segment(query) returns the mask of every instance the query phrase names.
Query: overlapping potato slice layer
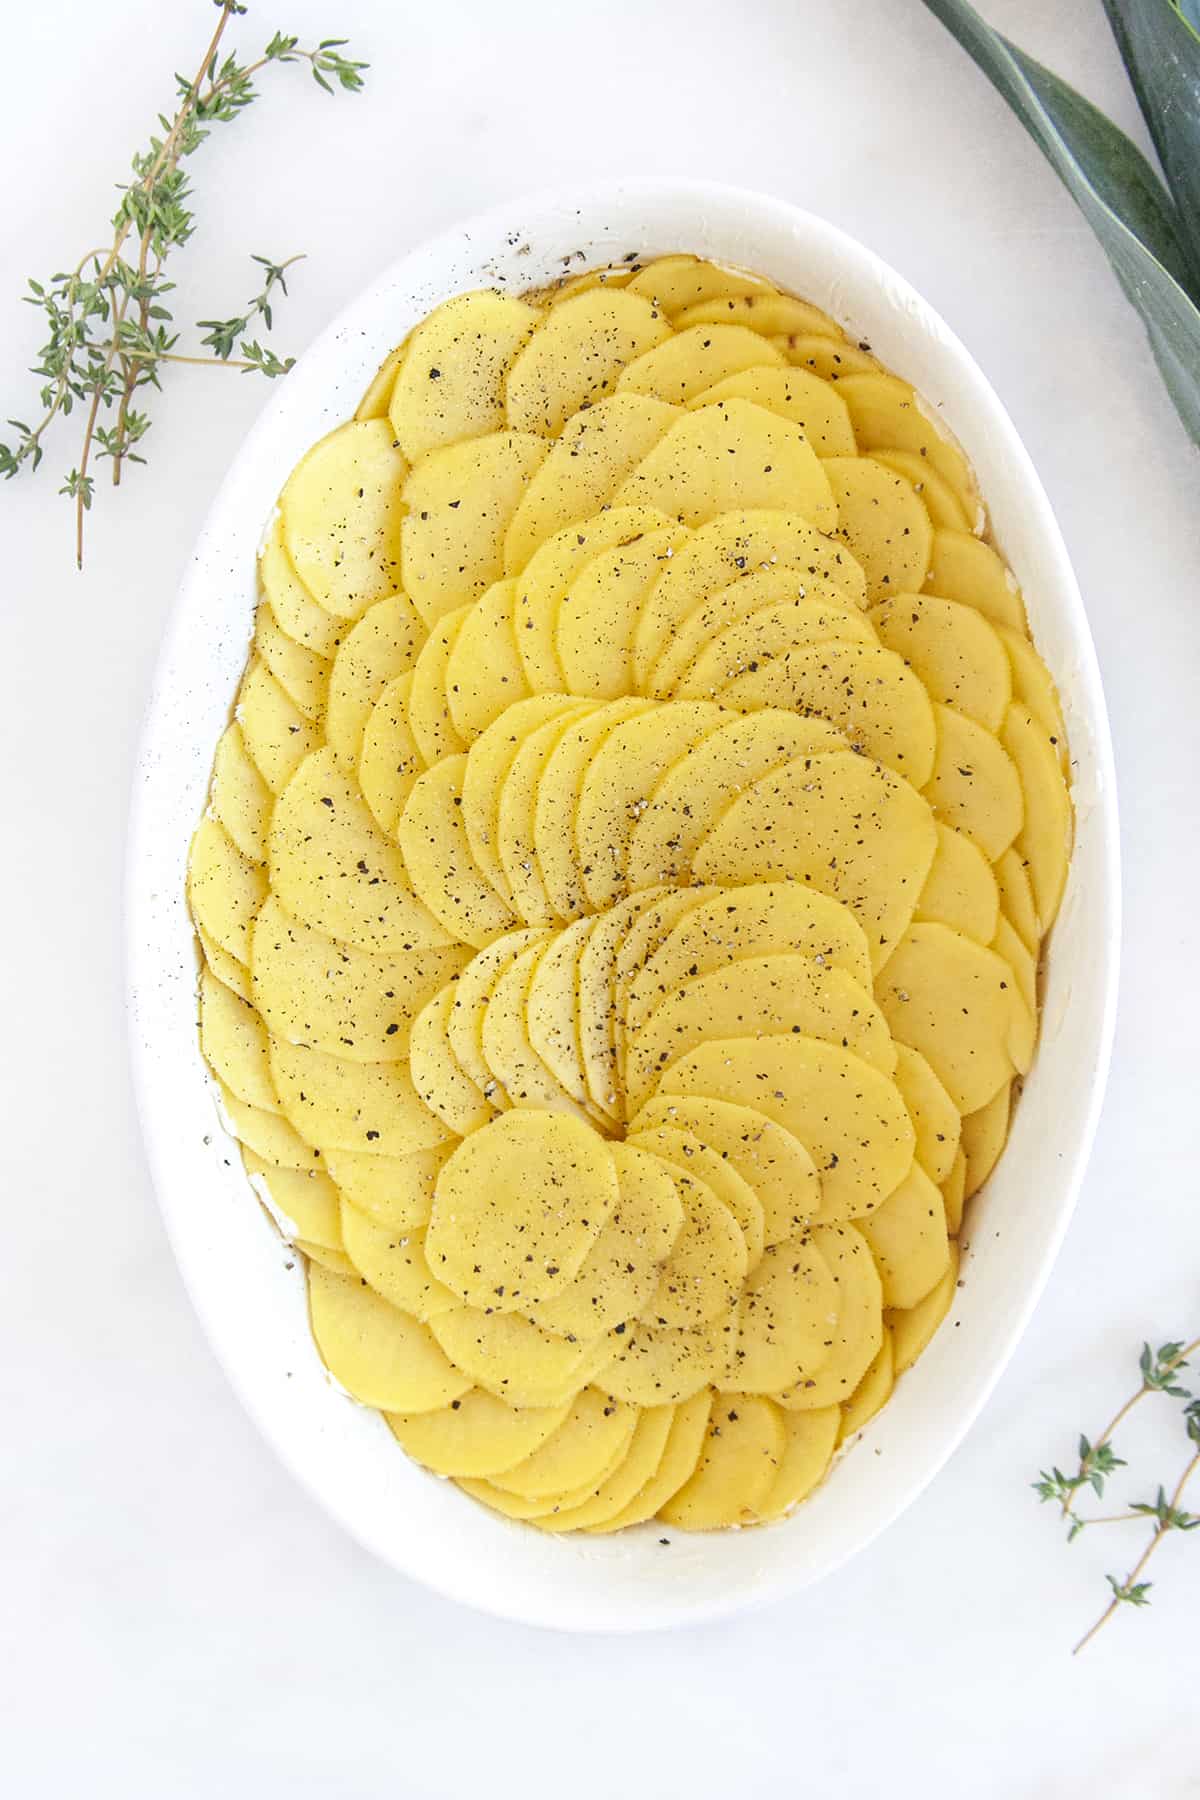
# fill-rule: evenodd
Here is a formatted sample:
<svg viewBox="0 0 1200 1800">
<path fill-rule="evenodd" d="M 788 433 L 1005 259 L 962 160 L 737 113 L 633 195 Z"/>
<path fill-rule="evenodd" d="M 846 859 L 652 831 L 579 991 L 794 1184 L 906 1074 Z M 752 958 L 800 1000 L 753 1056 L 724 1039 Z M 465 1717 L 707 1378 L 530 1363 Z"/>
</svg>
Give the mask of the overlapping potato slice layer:
<svg viewBox="0 0 1200 1800">
<path fill-rule="evenodd" d="M 654 1519 L 691 1531 L 776 1519 L 804 1499 L 932 1337 L 955 1294 L 963 1210 L 997 1163 L 1037 1037 L 1040 949 L 1062 898 L 1071 847 L 1070 765 L 1059 697 L 1028 635 L 1020 591 L 991 543 L 970 467 L 915 393 L 816 308 L 750 273 L 680 254 L 581 274 L 540 295 L 463 294 L 437 308 L 383 364 L 356 416 L 313 448 L 289 478 L 263 545 L 253 646 L 189 858 L 188 897 L 201 949 L 199 1040 L 256 1191 L 307 1267 L 313 1337 L 332 1378 L 360 1404 L 378 1409 L 409 1456 L 503 1516 L 552 1532 L 609 1532 Z"/>
</svg>

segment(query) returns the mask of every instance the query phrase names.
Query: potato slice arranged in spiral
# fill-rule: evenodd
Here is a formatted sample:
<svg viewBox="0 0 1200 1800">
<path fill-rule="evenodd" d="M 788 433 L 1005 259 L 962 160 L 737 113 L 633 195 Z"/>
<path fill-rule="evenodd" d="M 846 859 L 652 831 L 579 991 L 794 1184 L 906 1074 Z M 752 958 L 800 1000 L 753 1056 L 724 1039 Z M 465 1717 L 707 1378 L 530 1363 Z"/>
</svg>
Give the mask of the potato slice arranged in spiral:
<svg viewBox="0 0 1200 1800">
<path fill-rule="evenodd" d="M 918 393 L 818 308 L 756 274 L 680 253 L 574 274 L 528 296 L 487 289 L 448 298 L 383 360 L 355 416 L 312 448 L 287 480 L 262 543 L 250 653 L 188 860 L 187 894 L 201 953 L 196 1023 L 223 1120 L 240 1144 L 248 1179 L 305 1270 L 315 1347 L 349 1402 L 382 1411 L 399 1448 L 494 1513 L 548 1534 L 741 1527 L 783 1517 L 810 1494 L 930 1342 L 955 1296 L 964 1214 L 1002 1156 L 1013 1108 L 1036 1051 L 1041 957 L 1068 878 L 1073 822 L 1064 714 L 964 456 Z"/>
</svg>

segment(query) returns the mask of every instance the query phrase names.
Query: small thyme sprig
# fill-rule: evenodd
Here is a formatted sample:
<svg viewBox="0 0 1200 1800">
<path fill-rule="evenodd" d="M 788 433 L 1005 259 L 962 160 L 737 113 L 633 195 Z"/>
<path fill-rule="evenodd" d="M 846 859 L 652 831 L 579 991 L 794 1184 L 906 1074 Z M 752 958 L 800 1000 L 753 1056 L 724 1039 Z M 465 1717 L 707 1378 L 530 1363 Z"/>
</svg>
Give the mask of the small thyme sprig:
<svg viewBox="0 0 1200 1800">
<path fill-rule="evenodd" d="M 1040 1472 L 1033 1488 L 1043 1502 L 1056 1502 L 1070 1543 L 1091 1526 L 1151 1520 L 1155 1526 L 1139 1558 L 1124 1578 L 1106 1575 L 1112 1596 L 1106 1608 L 1074 1647 L 1073 1655 L 1082 1651 L 1121 1606 L 1146 1607 L 1154 1584 L 1141 1578 L 1150 1559 L 1169 1532 L 1190 1532 L 1200 1526 L 1200 1514 L 1187 1513 L 1182 1506 L 1183 1495 L 1200 1464 L 1200 1400 L 1179 1379 L 1191 1356 L 1200 1349 L 1200 1336 L 1188 1343 L 1173 1340 L 1154 1349 L 1146 1342 L 1139 1357 L 1140 1385 L 1118 1410 L 1094 1442 L 1083 1436 L 1079 1438 L 1077 1465 L 1073 1474 L 1066 1474 L 1056 1466 Z M 1182 1419 L 1192 1454 L 1169 1495 L 1160 1482 L 1154 1500 L 1130 1502 L 1126 1510 L 1104 1515 L 1080 1515 L 1075 1503 L 1086 1488 L 1102 1498 L 1108 1478 L 1128 1464 L 1113 1450 L 1113 1435 L 1137 1405 L 1154 1392 L 1183 1402 Z"/>
<path fill-rule="evenodd" d="M 257 59 L 243 64 L 233 55 L 218 56 L 228 20 L 248 10 L 239 0 L 215 0 L 220 16 L 194 77 L 176 76 L 176 106 L 172 116 L 159 115 L 160 134 L 132 158 L 133 179 L 122 187 L 109 245 L 89 250 L 72 269 L 42 282 L 30 279 L 26 300 L 45 315 L 49 334 L 31 371 L 43 381 L 39 396 L 42 413 L 36 424 L 10 417 L 16 440 L 0 443 L 0 475 L 10 478 L 41 463 L 47 430 L 78 405 L 86 410 L 79 457 L 59 490 L 74 501 L 76 562 L 82 568 L 85 516 L 95 499 L 94 461 L 110 459 L 113 485 L 119 487 L 124 466 L 146 460 L 138 450 L 151 421 L 134 400 L 148 388 L 159 388 L 161 367 L 168 363 L 222 365 L 275 378 L 287 372 L 295 359 L 281 357 L 248 334 L 257 320 L 268 332 L 273 326 L 272 294 L 288 292 L 284 273 L 297 259 L 253 258 L 265 272 L 263 287 L 237 318 L 198 321 L 204 355 L 181 353 L 167 297 L 176 287 L 162 272 L 171 252 L 189 240 L 195 227 L 190 180 L 181 165 L 208 138 L 212 125 L 231 122 L 258 97 L 253 78 L 269 64 L 304 63 L 325 92 L 361 90 L 366 64 L 344 56 L 345 39 L 327 39 L 308 49 L 295 36 L 276 32 Z"/>
</svg>

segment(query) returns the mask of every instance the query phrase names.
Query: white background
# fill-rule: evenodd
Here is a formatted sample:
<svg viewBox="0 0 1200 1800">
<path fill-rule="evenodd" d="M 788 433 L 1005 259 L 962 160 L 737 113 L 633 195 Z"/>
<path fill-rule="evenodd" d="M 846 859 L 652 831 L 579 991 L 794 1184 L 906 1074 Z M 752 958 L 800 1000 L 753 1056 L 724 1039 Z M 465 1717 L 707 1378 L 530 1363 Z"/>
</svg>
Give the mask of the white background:
<svg viewBox="0 0 1200 1800">
<path fill-rule="evenodd" d="M 1200 1544 L 1176 1539 L 1159 1556 L 1151 1611 L 1120 1617 L 1078 1663 L 1067 1652 L 1139 1545 L 1140 1527 L 1115 1527 L 1066 1549 L 1028 1482 L 1122 1399 L 1140 1340 L 1200 1331 L 1195 920 L 1200 881 L 1200 471 L 1102 255 L 1044 163 L 982 79 L 917 0 L 441 0 L 431 7 L 353 0 L 258 0 L 231 35 L 249 51 L 276 28 L 346 37 L 373 65 L 367 94 L 328 100 L 299 70 L 271 70 L 264 100 L 195 158 L 198 230 L 175 266 L 182 319 L 232 313 L 253 287 L 248 254 L 308 252 L 276 321 L 282 348 L 299 350 L 385 262 L 463 215 L 549 182 L 631 173 L 697 174 L 763 188 L 830 216 L 899 267 L 965 338 L 1016 419 L 1057 508 L 1091 615 L 1112 710 L 1124 817 L 1126 965 L 1113 1080 L 1082 1206 L 1035 1322 L 984 1416 L 932 1490 L 878 1544 L 815 1592 L 729 1624 L 629 1640 L 552 1637 L 464 1612 L 379 1567 L 319 1514 L 258 1440 L 199 1335 L 163 1239 L 137 1136 L 122 1041 L 121 868 L 129 773 L 157 644 L 192 538 L 266 386 L 226 371 L 173 370 L 146 449 L 152 461 L 116 496 L 100 491 L 84 576 L 71 568 L 69 507 L 54 491 L 75 456 L 75 424 L 51 441 L 41 472 L 0 489 L 4 666 L 1 1046 L 6 1184 L 0 1291 L 0 1781 L 13 1796 L 184 1797 L 560 1796 L 956 1795 L 1167 1800 L 1200 1793 L 1194 1632 Z M 5 23 L 10 78 L 0 119 L 0 412 L 30 417 L 38 320 L 17 292 L 103 239 L 114 181 L 215 17 L 203 0 L 36 0 Z M 984 0 L 986 15 L 1142 136 L 1098 0 Z M 1128 1439 L 1138 1493 L 1183 1464 L 1182 1435 L 1163 1409 Z"/>
</svg>

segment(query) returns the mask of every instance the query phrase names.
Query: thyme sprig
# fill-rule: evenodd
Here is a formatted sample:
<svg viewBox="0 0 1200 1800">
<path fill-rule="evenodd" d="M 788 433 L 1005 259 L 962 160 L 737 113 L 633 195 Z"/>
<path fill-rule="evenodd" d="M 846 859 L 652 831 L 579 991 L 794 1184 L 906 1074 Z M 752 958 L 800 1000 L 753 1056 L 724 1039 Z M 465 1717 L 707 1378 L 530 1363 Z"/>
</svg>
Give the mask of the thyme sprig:
<svg viewBox="0 0 1200 1800">
<path fill-rule="evenodd" d="M 323 91 L 360 91 L 367 64 L 345 57 L 346 39 L 327 39 L 305 48 L 297 36 L 275 32 L 259 57 L 243 64 L 234 54 L 219 54 L 229 19 L 248 10 L 239 0 L 215 0 L 220 16 L 193 78 L 177 75 L 174 113 L 159 115 L 159 131 L 132 159 L 132 180 L 122 185 L 108 245 L 88 250 L 72 269 L 29 284 L 25 300 L 43 313 L 49 332 L 31 372 L 41 379 L 37 422 L 9 418 L 16 440 L 0 443 L 0 475 L 9 478 L 41 464 L 47 430 L 79 406 L 85 417 L 78 458 L 59 490 L 74 502 L 76 562 L 82 568 L 85 517 L 95 496 L 95 463 L 107 458 L 117 487 L 127 464 L 146 461 L 139 449 L 152 422 L 138 399 L 159 386 L 164 363 L 222 365 L 274 379 L 294 364 L 261 344 L 253 330 L 273 328 L 273 295 L 287 293 L 286 272 L 299 258 L 278 262 L 257 254 L 263 285 L 241 314 L 223 320 L 198 320 L 201 355 L 181 351 L 169 297 L 176 286 L 163 272 L 171 252 L 187 242 L 195 229 L 191 182 L 183 164 L 206 141 L 214 125 L 232 122 L 259 96 L 254 78 L 270 64 L 305 64 Z"/>
<path fill-rule="evenodd" d="M 1200 1514 L 1187 1513 L 1182 1504 L 1186 1489 L 1200 1465 L 1200 1400 L 1180 1379 L 1200 1345 L 1199 1336 L 1190 1342 L 1170 1341 L 1155 1349 L 1144 1343 L 1139 1358 L 1140 1383 L 1094 1441 L 1083 1435 L 1078 1440 L 1076 1468 L 1069 1475 L 1056 1466 L 1042 1471 L 1033 1486 L 1041 1501 L 1056 1503 L 1070 1543 L 1092 1526 L 1152 1521 L 1154 1526 L 1140 1556 L 1124 1577 L 1106 1575 L 1112 1597 L 1095 1622 L 1074 1646 L 1073 1654 L 1080 1653 L 1122 1606 L 1146 1607 L 1154 1583 L 1141 1579 L 1151 1558 L 1168 1533 L 1188 1533 L 1200 1526 Z M 1154 1499 L 1130 1502 L 1122 1511 L 1100 1515 L 1080 1515 L 1075 1504 L 1088 1489 L 1100 1499 L 1111 1476 L 1128 1463 L 1114 1451 L 1114 1433 L 1145 1398 L 1156 1393 L 1182 1403 L 1182 1423 L 1192 1453 L 1169 1494 L 1165 1485 L 1159 1482 Z"/>
</svg>

